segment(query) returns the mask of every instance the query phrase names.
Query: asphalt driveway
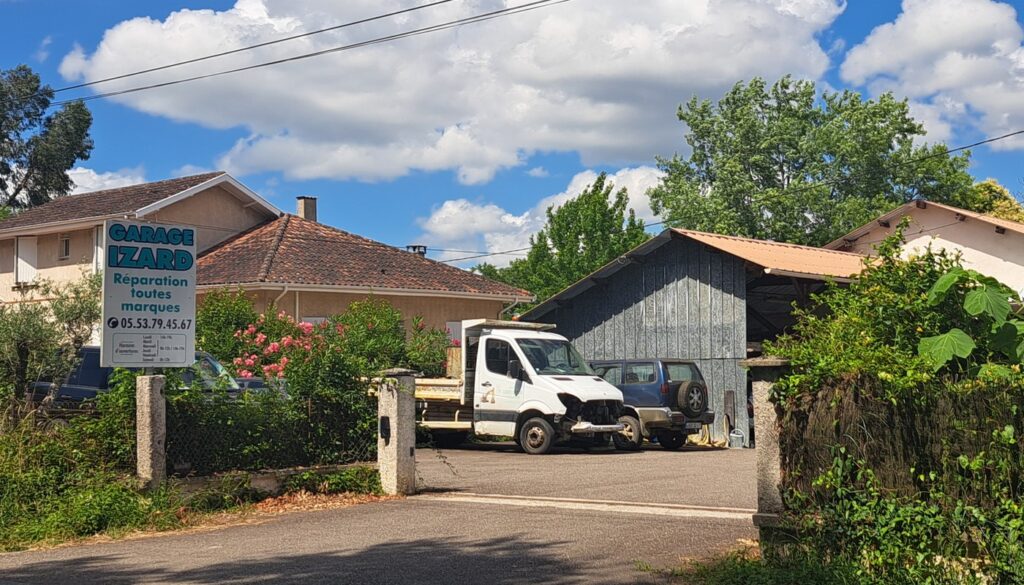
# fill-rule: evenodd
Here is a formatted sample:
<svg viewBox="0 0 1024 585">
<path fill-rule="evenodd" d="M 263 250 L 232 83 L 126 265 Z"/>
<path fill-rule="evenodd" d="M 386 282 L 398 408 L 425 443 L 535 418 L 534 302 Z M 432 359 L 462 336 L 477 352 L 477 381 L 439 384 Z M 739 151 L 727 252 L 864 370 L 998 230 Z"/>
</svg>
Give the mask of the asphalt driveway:
<svg viewBox="0 0 1024 585">
<path fill-rule="evenodd" d="M 520 452 L 512 442 L 506 443 L 474 445 L 440 451 L 421 449 L 417 451 L 417 467 L 420 485 L 429 491 L 448 491 L 523 496 L 533 496 L 752 509 L 756 507 L 756 452 L 752 449 L 734 449 L 726 450 L 689 447 L 674 452 L 651 446 L 637 452 L 612 451 L 608 452 L 562 449 L 546 456 L 533 456 Z"/>
<path fill-rule="evenodd" d="M 75 585 L 144 583 L 421 584 L 474 584 L 515 585 L 540 582 L 566 584 L 660 583 L 660 577 L 636 571 L 637 560 L 658 567 L 677 566 L 686 559 L 705 557 L 735 547 L 738 540 L 756 537 L 750 518 L 753 499 L 753 451 L 686 451 L 671 453 L 652 448 L 635 454 L 567 452 L 541 457 L 526 456 L 501 445 L 442 452 L 418 451 L 419 471 L 427 493 L 413 497 L 340 509 L 286 514 L 255 523 L 198 532 L 164 535 L 107 543 L 0 555 L 0 585 L 67 583 Z"/>
</svg>

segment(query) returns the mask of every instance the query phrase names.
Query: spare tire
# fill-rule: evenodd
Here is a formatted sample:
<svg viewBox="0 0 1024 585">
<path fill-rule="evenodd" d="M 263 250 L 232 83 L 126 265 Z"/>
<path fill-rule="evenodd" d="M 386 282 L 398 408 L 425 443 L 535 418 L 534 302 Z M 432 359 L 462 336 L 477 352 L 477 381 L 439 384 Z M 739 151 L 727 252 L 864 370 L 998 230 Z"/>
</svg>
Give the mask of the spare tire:
<svg viewBox="0 0 1024 585">
<path fill-rule="evenodd" d="M 685 386 L 680 388 L 677 395 L 677 399 L 679 407 L 686 416 L 696 418 L 705 412 L 707 408 L 707 391 L 705 386 L 698 382 L 691 382 Z"/>
</svg>

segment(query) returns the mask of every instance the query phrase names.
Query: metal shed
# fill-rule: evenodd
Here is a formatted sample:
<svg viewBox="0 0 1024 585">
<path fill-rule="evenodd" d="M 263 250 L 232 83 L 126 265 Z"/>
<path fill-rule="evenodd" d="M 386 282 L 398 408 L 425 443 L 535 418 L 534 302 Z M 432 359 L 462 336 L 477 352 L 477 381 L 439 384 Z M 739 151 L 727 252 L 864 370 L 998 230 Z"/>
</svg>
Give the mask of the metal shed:
<svg viewBox="0 0 1024 585">
<path fill-rule="evenodd" d="M 748 350 L 763 340 L 773 338 L 792 324 L 792 303 L 804 303 L 829 280 L 847 282 L 861 271 L 864 259 L 862 255 L 789 244 L 676 229 L 668 229 L 522 315 L 524 321 L 541 321 L 555 324 L 559 333 L 570 339 L 587 359 L 677 358 L 696 361 L 708 380 L 710 405 L 716 413 L 715 436 L 722 439 L 726 416 L 733 427 L 747 433 L 747 379 L 739 361 L 748 357 Z"/>
</svg>

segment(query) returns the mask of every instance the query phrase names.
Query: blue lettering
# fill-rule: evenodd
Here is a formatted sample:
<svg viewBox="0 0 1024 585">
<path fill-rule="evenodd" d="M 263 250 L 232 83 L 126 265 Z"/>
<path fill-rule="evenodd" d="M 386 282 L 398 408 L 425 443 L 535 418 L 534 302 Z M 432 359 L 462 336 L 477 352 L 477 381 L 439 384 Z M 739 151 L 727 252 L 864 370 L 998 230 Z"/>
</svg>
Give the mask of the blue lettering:
<svg viewBox="0 0 1024 585">
<path fill-rule="evenodd" d="M 172 250 L 164 248 L 158 248 L 156 251 L 156 268 L 159 270 L 175 270 L 174 261 L 174 254 Z"/>
<path fill-rule="evenodd" d="M 193 266 L 194 260 L 192 254 L 184 250 L 175 250 L 175 269 L 181 271 L 189 270 Z"/>
<path fill-rule="evenodd" d="M 110 225 L 109 230 L 109 234 L 111 239 L 115 241 L 123 241 L 125 234 L 125 225 L 115 223 Z"/>
</svg>

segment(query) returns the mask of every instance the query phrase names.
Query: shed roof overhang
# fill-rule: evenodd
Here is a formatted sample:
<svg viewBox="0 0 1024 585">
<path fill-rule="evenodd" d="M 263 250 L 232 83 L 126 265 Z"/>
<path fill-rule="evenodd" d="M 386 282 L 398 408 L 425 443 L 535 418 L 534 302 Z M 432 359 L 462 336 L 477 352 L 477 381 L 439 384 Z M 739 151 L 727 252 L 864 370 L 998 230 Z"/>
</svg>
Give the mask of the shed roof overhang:
<svg viewBox="0 0 1024 585">
<path fill-rule="evenodd" d="M 611 277 L 626 266 L 633 264 L 642 264 L 647 256 L 673 239 L 689 239 L 744 260 L 751 269 L 760 274 L 814 282 L 850 282 L 863 268 L 864 257 L 858 254 L 763 240 L 759 240 L 677 229 L 667 229 L 652 238 L 561 291 L 522 316 L 523 320 L 540 320 L 548 313 L 586 291 Z"/>
</svg>

